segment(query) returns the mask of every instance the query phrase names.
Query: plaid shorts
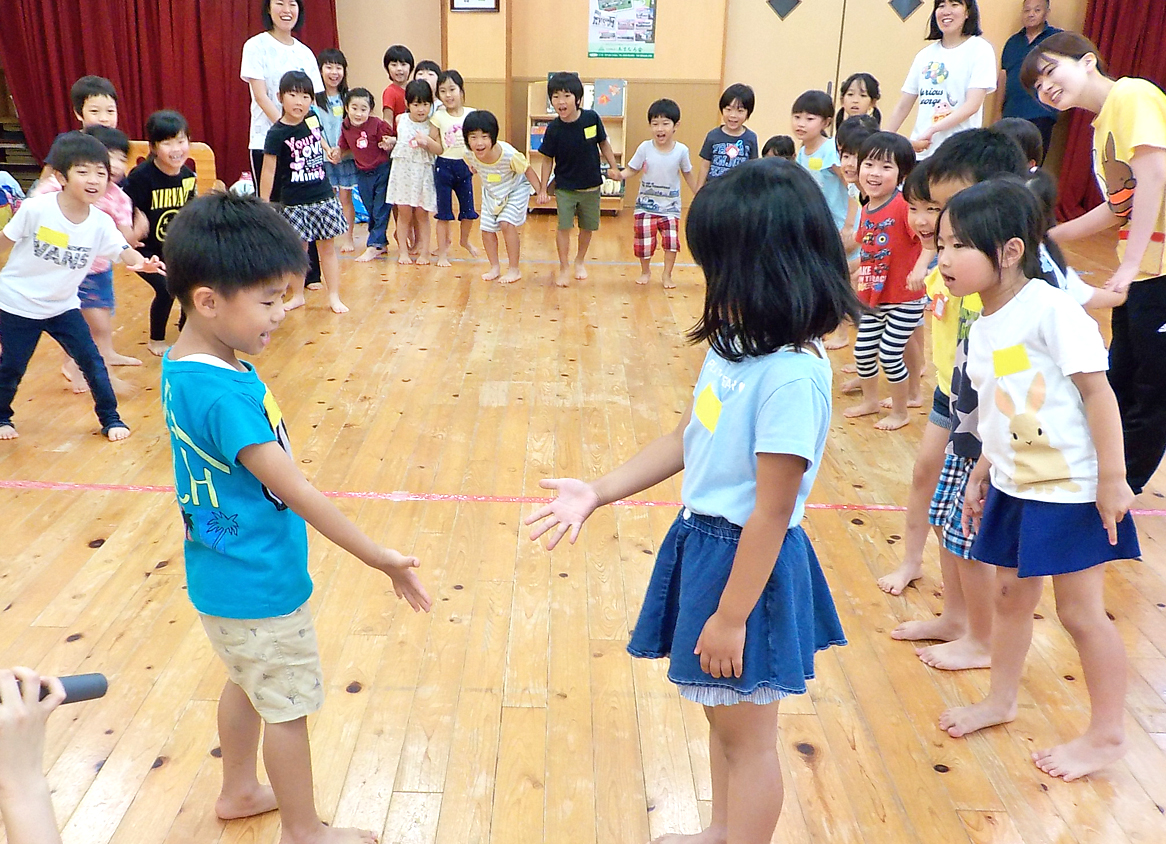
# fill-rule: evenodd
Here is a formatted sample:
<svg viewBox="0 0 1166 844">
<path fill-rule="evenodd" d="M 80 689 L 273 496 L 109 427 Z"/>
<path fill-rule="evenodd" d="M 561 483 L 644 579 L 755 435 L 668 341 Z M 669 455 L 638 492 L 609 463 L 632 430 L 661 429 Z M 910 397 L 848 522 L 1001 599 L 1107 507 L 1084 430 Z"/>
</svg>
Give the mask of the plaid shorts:
<svg viewBox="0 0 1166 844">
<path fill-rule="evenodd" d="M 304 205 L 282 206 L 281 210 L 283 215 L 297 232 L 303 241 L 308 242 L 333 239 L 347 232 L 348 226 L 338 199 L 334 196 L 320 202 Z"/>
<path fill-rule="evenodd" d="M 971 559 L 971 549 L 975 536 L 975 531 L 965 535 L 962 525 L 962 515 L 967 482 L 977 461 L 948 454 L 945 458 L 943 468 L 929 508 L 929 523 L 939 529 L 941 542 L 944 548 L 963 559 Z"/>
<path fill-rule="evenodd" d="M 656 251 L 656 234 L 660 233 L 663 250 L 669 252 L 678 252 L 680 248 L 679 241 L 679 219 L 641 212 L 635 212 L 634 217 L 634 251 L 637 258 L 650 259 Z"/>
</svg>

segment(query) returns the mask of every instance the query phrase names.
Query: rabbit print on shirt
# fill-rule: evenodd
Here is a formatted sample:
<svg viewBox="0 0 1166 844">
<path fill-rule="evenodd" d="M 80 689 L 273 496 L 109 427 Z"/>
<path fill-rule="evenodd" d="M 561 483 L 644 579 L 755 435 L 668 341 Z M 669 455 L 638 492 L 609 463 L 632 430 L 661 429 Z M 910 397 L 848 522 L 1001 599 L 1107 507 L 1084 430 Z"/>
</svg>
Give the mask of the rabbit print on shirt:
<svg viewBox="0 0 1166 844">
<path fill-rule="evenodd" d="M 1071 479 L 1069 464 L 1061 451 L 1052 445 L 1037 413 L 1043 405 L 1046 397 L 1046 386 L 1043 374 L 1037 372 L 1026 394 L 1024 412 L 1017 413 L 1015 404 L 1010 396 L 997 384 L 995 392 L 995 404 L 1010 420 L 1009 429 L 1014 458 L 1013 482 L 1019 491 L 1051 492 L 1057 489 L 1078 492 L 1081 486 Z"/>
</svg>

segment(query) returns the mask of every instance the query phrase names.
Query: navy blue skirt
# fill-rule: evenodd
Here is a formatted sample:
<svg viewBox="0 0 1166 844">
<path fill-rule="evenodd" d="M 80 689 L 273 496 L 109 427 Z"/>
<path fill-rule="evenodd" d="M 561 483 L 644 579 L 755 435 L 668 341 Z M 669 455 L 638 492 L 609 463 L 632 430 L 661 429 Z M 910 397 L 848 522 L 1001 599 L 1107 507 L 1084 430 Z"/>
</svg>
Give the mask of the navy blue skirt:
<svg viewBox="0 0 1166 844">
<path fill-rule="evenodd" d="M 693 653 L 704 625 L 717 608 L 732 567 L 742 529 L 722 518 L 700 515 L 685 509 L 678 515 L 661 546 L 628 651 L 634 656 L 649 658 L 670 657 L 669 679 L 678 685 L 682 696 L 704 705 L 726 705 L 744 702 L 763 704 L 806 691 L 806 680 L 814 677 L 814 654 L 829 646 L 847 643 L 823 572 L 806 533 L 800 526 L 789 529 L 772 573 L 746 623 L 742 677 L 714 678 L 701 669 L 699 657 Z"/>
</svg>

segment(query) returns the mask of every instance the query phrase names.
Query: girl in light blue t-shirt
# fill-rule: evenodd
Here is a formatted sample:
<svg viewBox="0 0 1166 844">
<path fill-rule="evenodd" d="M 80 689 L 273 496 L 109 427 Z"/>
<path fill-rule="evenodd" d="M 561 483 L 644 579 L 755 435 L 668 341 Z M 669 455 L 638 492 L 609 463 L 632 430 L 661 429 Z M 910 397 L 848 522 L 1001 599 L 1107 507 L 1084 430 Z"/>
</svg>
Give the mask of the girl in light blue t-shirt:
<svg viewBox="0 0 1166 844">
<path fill-rule="evenodd" d="M 554 479 L 541 481 L 558 496 L 528 518 L 534 540 L 550 530 L 550 549 L 566 535 L 574 542 L 583 523 L 598 506 L 638 493 L 684 470 L 682 510 L 663 540 L 628 651 L 643 658 L 671 657 L 669 675 L 682 696 L 704 705 L 710 725 L 710 752 L 733 761 L 713 767 L 712 831 L 726 834 L 728 804 L 746 807 L 754 816 L 744 821 L 771 835 L 781 808 L 782 788 L 776 738 L 779 699 L 806 691 L 817 650 L 846 642 L 824 575 L 800 521 L 823 454 L 831 413 L 831 368 L 819 338 L 861 310 L 850 285 L 846 258 L 829 210 L 808 172 L 781 158 L 749 162 L 706 184 L 693 201 L 687 225 L 687 242 L 708 283 L 703 314 L 688 338 L 710 344 L 692 399 L 677 428 L 598 480 Z"/>
</svg>

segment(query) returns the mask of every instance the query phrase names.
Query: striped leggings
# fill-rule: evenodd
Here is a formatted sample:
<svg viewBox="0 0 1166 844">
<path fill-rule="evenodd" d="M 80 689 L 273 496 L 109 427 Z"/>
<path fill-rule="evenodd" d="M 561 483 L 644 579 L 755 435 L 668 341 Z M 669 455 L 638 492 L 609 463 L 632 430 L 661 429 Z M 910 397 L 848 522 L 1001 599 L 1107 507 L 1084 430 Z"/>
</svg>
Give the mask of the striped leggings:
<svg viewBox="0 0 1166 844">
<path fill-rule="evenodd" d="M 913 302 L 880 305 L 872 312 L 863 315 L 859 323 L 854 351 L 857 374 L 862 378 L 877 377 L 880 363 L 889 382 L 896 383 L 903 381 L 909 376 L 903 358 L 905 346 L 914 330 L 921 324 L 927 299 L 922 298 Z"/>
</svg>

